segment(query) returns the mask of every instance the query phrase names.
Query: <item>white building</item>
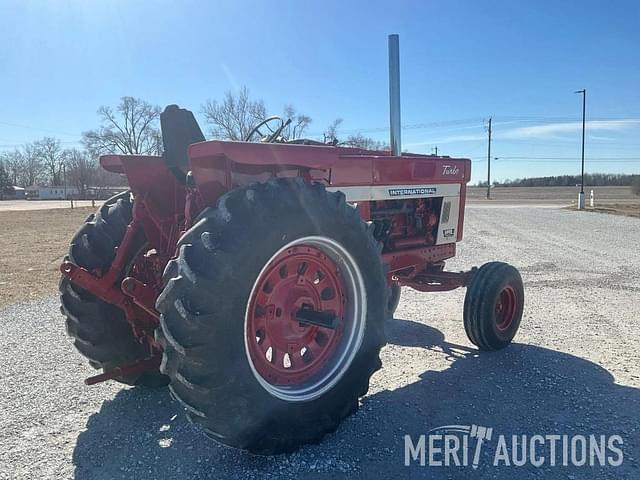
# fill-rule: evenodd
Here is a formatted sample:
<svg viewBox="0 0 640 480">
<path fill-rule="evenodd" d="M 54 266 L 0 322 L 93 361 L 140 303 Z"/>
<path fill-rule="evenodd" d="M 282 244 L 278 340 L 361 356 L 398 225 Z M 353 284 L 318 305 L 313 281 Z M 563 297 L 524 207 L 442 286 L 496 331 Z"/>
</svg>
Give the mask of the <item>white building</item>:
<svg viewBox="0 0 640 480">
<path fill-rule="evenodd" d="M 56 199 L 61 200 L 68 199 L 76 196 L 79 194 L 79 190 L 75 187 L 66 186 L 31 186 L 26 188 L 27 199 L 50 200 Z"/>
<path fill-rule="evenodd" d="M 11 186 L 2 191 L 0 188 L 0 200 L 8 199 L 7 200 L 25 199 L 25 189 L 17 186 Z"/>
</svg>

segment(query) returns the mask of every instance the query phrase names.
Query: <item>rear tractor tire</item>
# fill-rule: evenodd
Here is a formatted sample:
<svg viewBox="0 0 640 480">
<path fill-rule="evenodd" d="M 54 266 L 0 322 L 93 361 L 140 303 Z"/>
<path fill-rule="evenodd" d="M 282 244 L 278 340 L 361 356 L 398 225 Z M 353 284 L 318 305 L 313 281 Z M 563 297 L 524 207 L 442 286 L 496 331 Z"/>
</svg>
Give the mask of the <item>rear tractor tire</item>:
<svg viewBox="0 0 640 480">
<path fill-rule="evenodd" d="M 122 310 L 101 300 L 87 291 L 72 283 L 67 276 L 62 275 L 59 285 L 62 313 L 66 318 L 66 328 L 68 335 L 73 338 L 76 349 L 89 360 L 90 365 L 97 369 L 108 370 L 149 357 L 150 353 L 149 347 L 138 342 Z M 89 216 L 84 224 L 73 237 L 69 250 L 69 259 L 74 263 L 89 270 L 108 268 L 115 255 L 115 249 L 121 242 L 132 219 L 132 203 L 130 193 L 125 192 L 109 199 L 98 209 L 97 213 Z M 135 375 L 115 378 L 119 382 L 131 385 L 151 387 L 166 386 L 169 379 L 155 369 Z M 140 247 L 144 246 L 144 239 L 140 239 Z"/>
<path fill-rule="evenodd" d="M 503 262 L 491 262 L 481 266 L 475 274 L 470 285 L 467 290 L 464 305 L 464 324 L 466 333 L 470 341 L 480 349 L 488 351 L 501 349 L 509 345 L 517 332 L 522 318 L 524 301 L 524 290 L 521 276 L 516 268 Z"/>
<path fill-rule="evenodd" d="M 161 370 L 171 378 L 170 391 L 186 408 L 187 415 L 217 441 L 258 454 L 274 454 L 292 451 L 304 444 L 319 442 L 324 435 L 335 430 L 343 419 L 357 410 L 359 398 L 367 393 L 371 375 L 380 368 L 379 351 L 385 342 L 384 329 L 388 292 L 378 243 L 355 209 L 346 203 L 343 193 L 329 193 L 321 185 L 283 178 L 239 188 L 220 197 L 217 207 L 204 210 L 195 225 L 179 240 L 179 257 L 169 262 L 165 271 L 165 287 L 156 304 L 162 316 L 156 339 L 165 347 Z"/>
</svg>

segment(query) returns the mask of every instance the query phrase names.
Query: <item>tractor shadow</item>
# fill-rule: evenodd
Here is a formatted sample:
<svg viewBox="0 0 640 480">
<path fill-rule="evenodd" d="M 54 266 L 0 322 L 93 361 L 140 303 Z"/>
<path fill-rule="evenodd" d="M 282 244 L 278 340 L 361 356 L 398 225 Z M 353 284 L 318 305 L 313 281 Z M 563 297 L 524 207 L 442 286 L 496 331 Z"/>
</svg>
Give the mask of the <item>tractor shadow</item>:
<svg viewBox="0 0 640 480">
<path fill-rule="evenodd" d="M 387 320 L 385 331 L 387 336 L 387 343 L 403 347 L 418 347 L 444 354 L 445 358 L 450 361 L 470 355 L 475 355 L 479 352 L 470 346 L 465 346 L 445 341 L 445 336 L 441 331 L 428 325 L 412 321 L 399 319 Z"/>
<path fill-rule="evenodd" d="M 74 452 L 75 479 L 145 478 L 277 478 L 281 476 L 304 478 L 468 478 L 640 478 L 640 436 L 640 390 L 616 384 L 612 375 L 597 364 L 568 354 L 534 346 L 515 344 L 500 352 L 482 353 L 469 347 L 448 343 L 440 330 L 413 321 L 394 320 L 387 323 L 389 349 L 398 350 L 399 359 L 416 353 L 427 359 L 419 379 L 398 389 L 377 391 L 364 398 L 361 409 L 318 445 L 310 445 L 291 455 L 260 457 L 221 446 L 209 440 L 195 427 L 186 421 L 181 408 L 165 390 L 123 389 L 88 420 L 87 427 L 78 437 Z M 492 467 L 494 444 L 484 448 L 478 471 L 467 467 L 438 467 L 404 466 L 404 435 L 411 435 L 414 440 L 436 427 L 449 424 L 491 426 L 495 435 L 533 434 L 617 434 L 623 437 L 624 464 L 619 467 L 531 467 Z M 384 370 L 376 374 L 379 383 L 386 384 Z M 405 355 L 401 350 L 412 347 Z"/>
<path fill-rule="evenodd" d="M 418 322 L 396 319 L 387 323 L 388 342 L 393 345 L 425 348 L 431 355 L 444 357 L 449 365 L 441 370 L 426 368 L 419 381 L 392 391 L 383 391 L 368 398 L 375 403 L 373 411 L 379 410 L 381 422 L 378 428 L 382 438 L 391 439 L 378 447 L 383 449 L 393 442 L 392 453 L 388 459 L 410 476 L 423 477 L 427 473 L 434 478 L 467 478 L 472 477 L 511 478 L 640 478 L 640 418 L 637 413 L 640 406 L 640 389 L 618 385 L 610 372 L 593 362 L 565 353 L 541 347 L 515 343 L 503 350 L 495 352 L 481 352 L 473 348 L 447 342 L 441 331 Z M 491 426 L 495 435 L 503 434 L 510 439 L 511 435 L 557 434 L 564 435 L 619 435 L 623 438 L 625 461 L 621 467 L 550 467 L 548 463 L 539 469 L 528 464 L 522 467 L 494 467 L 495 442 L 484 450 L 478 470 L 460 467 L 404 467 L 404 435 L 409 434 L 415 443 L 419 436 L 437 427 L 451 424 Z"/>
</svg>

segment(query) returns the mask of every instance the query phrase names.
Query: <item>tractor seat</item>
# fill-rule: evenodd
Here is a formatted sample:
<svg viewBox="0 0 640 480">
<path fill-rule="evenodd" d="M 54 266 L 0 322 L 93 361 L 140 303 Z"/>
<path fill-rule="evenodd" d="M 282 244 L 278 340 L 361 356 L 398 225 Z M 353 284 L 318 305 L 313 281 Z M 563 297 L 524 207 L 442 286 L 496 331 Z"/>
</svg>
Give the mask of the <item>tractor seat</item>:
<svg viewBox="0 0 640 480">
<path fill-rule="evenodd" d="M 184 174 L 189 163 L 187 151 L 189 145 L 206 140 L 191 110 L 183 109 L 176 105 L 168 105 L 160 115 L 160 122 L 163 144 L 163 160 L 172 171 L 177 174 L 180 172 L 179 180 L 184 181 Z"/>
</svg>

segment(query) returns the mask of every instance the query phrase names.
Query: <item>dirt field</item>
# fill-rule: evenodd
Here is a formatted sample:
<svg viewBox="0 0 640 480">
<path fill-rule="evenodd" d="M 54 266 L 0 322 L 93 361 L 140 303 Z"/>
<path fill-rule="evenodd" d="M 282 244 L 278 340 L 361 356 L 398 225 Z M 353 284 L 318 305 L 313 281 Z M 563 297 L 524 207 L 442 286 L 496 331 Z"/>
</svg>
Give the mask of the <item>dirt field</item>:
<svg viewBox="0 0 640 480">
<path fill-rule="evenodd" d="M 63 257 L 66 253 L 71 236 L 94 209 L 90 207 L 26 211 L 0 211 L 0 305 L 4 305 L 33 299 L 55 292 L 60 275 L 58 268 Z"/>
<path fill-rule="evenodd" d="M 61 209 L 70 209 L 70 202 L 62 200 L 4 200 L 0 202 L 0 212 L 9 211 L 25 211 L 38 210 Z M 74 206 L 79 208 L 86 207 L 90 207 L 92 204 L 92 200 L 74 200 Z M 96 205 L 99 205 L 101 202 L 97 200 Z"/>
<path fill-rule="evenodd" d="M 577 195 L 580 188 L 572 187 L 496 187 L 491 190 L 492 202 L 496 203 L 519 204 L 556 204 L 565 206 L 577 203 Z M 594 190 L 596 206 L 615 204 L 634 204 L 640 207 L 640 197 L 632 194 L 630 187 L 593 187 L 585 186 L 585 192 L 587 203 L 589 203 L 590 190 Z M 468 187 L 468 201 L 473 202 L 489 202 L 486 198 L 486 188 L 478 187 Z"/>
</svg>

